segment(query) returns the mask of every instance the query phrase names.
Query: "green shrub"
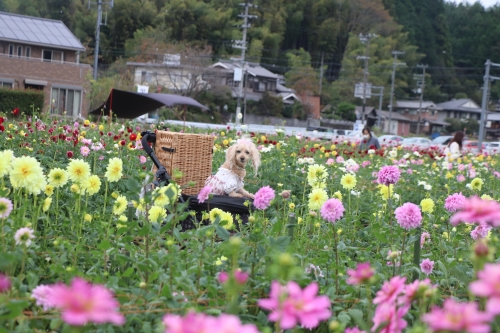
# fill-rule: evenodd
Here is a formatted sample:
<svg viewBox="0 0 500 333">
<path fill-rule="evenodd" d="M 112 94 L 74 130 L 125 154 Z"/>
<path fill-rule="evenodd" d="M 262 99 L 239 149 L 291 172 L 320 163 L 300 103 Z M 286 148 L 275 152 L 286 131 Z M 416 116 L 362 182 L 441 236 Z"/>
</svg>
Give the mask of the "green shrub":
<svg viewBox="0 0 500 333">
<path fill-rule="evenodd" d="M 19 108 L 20 112 L 25 114 L 30 115 L 34 112 L 39 112 L 43 110 L 44 100 L 44 96 L 43 91 L 29 90 L 19 90 L 1 89 L 0 87 L 0 112 L 11 112 L 14 108 Z"/>
</svg>

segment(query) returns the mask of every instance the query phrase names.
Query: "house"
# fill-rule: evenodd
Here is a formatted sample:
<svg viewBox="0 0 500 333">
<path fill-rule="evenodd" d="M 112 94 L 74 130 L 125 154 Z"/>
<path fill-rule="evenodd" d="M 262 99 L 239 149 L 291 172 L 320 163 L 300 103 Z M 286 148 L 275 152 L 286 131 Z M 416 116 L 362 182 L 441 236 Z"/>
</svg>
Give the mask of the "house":
<svg viewBox="0 0 500 333">
<path fill-rule="evenodd" d="M 440 109 L 438 113 L 438 120 L 443 121 L 447 118 L 472 119 L 479 121 L 481 113 L 481 108 L 473 101 L 469 99 L 455 99 L 447 102 L 440 103 L 436 105 Z"/>
<path fill-rule="evenodd" d="M 393 111 L 391 115 L 389 111 L 378 110 L 373 107 L 365 106 L 365 114 L 361 117 L 362 113 L 362 106 L 356 106 L 355 112 L 358 115 L 364 120 L 366 125 L 370 127 L 377 126 L 378 122 L 379 114 L 380 116 L 380 121 L 383 132 L 403 136 L 407 136 L 410 132 L 410 125 L 412 122 L 412 120 L 404 116 L 399 113 Z M 391 125 L 389 129 L 389 118 Z"/>
<path fill-rule="evenodd" d="M 410 129 L 410 133 L 417 133 L 418 128 L 421 134 L 428 134 L 441 131 L 450 124 L 439 118 L 439 116 L 442 110 L 440 106 L 435 104 L 431 101 L 414 101 L 402 100 L 396 102 L 394 109 L 403 116 L 411 120 Z M 420 126 L 418 126 L 419 118 L 420 120 Z"/>
<path fill-rule="evenodd" d="M 43 90 L 45 97 L 45 104 L 52 115 L 66 115 L 75 117 L 86 114 L 88 110 L 86 99 L 87 75 L 92 69 L 89 65 L 80 63 L 80 52 L 86 51 L 84 47 L 68 28 L 60 21 L 0 12 L 0 87 L 14 89 L 28 89 Z"/>
<path fill-rule="evenodd" d="M 492 112 L 494 113 L 489 113 L 487 116 L 485 129 L 486 131 L 486 137 L 490 136 L 497 139 L 500 137 L 500 112 Z"/>
<path fill-rule="evenodd" d="M 280 96 L 285 104 L 292 104 L 301 99 L 290 89 L 283 86 L 282 76 L 278 75 L 255 63 L 246 63 L 245 68 L 246 75 L 243 84 L 243 99 L 259 101 L 266 92 L 276 96 Z M 219 74 L 214 74 L 211 79 L 215 85 L 230 86 L 233 98 L 237 98 L 239 93 L 239 76 L 241 79 L 241 65 L 239 61 L 234 61 L 222 60 L 210 66 Z"/>
<path fill-rule="evenodd" d="M 207 71 L 205 67 L 195 65 L 187 63 L 186 58 L 178 54 L 165 54 L 163 58 L 159 61 L 151 62 L 126 62 L 127 66 L 130 67 L 134 78 L 134 85 L 154 86 L 159 93 L 163 88 L 179 94 L 190 95 L 194 92 L 203 90 L 208 88 L 209 84 L 203 78 Z"/>
</svg>

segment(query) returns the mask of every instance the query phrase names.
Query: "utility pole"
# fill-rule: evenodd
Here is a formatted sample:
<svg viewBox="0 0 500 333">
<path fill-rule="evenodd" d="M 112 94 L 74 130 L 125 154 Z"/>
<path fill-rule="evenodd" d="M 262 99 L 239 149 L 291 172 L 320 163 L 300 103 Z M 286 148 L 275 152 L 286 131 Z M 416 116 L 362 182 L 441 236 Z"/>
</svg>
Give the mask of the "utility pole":
<svg viewBox="0 0 500 333">
<path fill-rule="evenodd" d="M 380 89 L 378 94 L 372 93 L 372 95 L 377 96 L 379 96 L 379 106 L 377 114 L 377 126 L 380 130 L 381 128 L 381 116 L 380 112 L 382 109 L 382 105 L 384 93 L 384 86 L 373 86 L 372 89 Z"/>
<path fill-rule="evenodd" d="M 109 5 L 111 9 L 112 8 L 115 0 L 111 0 L 107 2 L 103 2 L 102 0 L 98 0 L 97 2 L 93 2 L 89 1 L 88 6 L 90 10 L 90 4 L 97 4 L 97 13 L 96 30 L 95 41 L 94 58 L 93 79 L 97 80 L 98 58 L 99 53 L 100 35 L 100 26 L 103 25 L 102 20 L 102 6 L 105 5 Z"/>
<path fill-rule="evenodd" d="M 397 63 L 397 56 L 400 55 L 404 54 L 406 52 L 398 51 L 392 51 L 392 53 L 394 57 L 391 87 L 390 97 L 389 114 L 389 120 L 388 124 L 389 130 L 389 134 L 392 134 L 392 117 L 393 103 L 394 87 L 396 68 L 396 66 L 401 65 L 407 65 L 404 63 Z"/>
<path fill-rule="evenodd" d="M 479 129 L 478 148 L 481 153 L 482 151 L 482 144 L 484 139 L 485 133 L 485 126 L 488 109 L 487 108 L 489 91 L 489 87 L 490 81 L 496 80 L 500 80 L 500 77 L 491 76 L 490 73 L 491 66 L 496 67 L 500 67 L 500 64 L 491 62 L 488 58 L 485 64 L 486 65 L 483 90 L 481 110 L 481 117 L 479 125 Z"/>
<path fill-rule="evenodd" d="M 257 16 L 248 14 L 249 7 L 256 7 L 247 1 L 244 3 L 240 3 L 240 5 L 245 7 L 244 13 L 237 16 L 244 18 L 243 29 L 243 37 L 241 41 L 236 41 L 236 43 L 232 46 L 236 48 L 241 48 L 241 57 L 240 61 L 241 77 L 239 83 L 237 103 L 236 116 L 236 120 L 235 124 L 236 128 L 240 127 L 242 115 L 241 112 L 241 102 L 243 91 L 243 86 L 245 74 L 245 56 L 246 48 L 247 28 L 251 27 L 248 23 L 248 18 L 256 18 Z"/>
<path fill-rule="evenodd" d="M 320 70 L 319 87 L 319 95 L 321 96 L 322 89 L 323 71 L 323 69 L 324 53 L 322 50 L 321 57 Z"/>
<path fill-rule="evenodd" d="M 420 99 L 418 113 L 417 131 L 416 134 L 419 135 L 420 133 L 421 112 L 422 107 L 423 97 L 425 86 L 425 76 L 427 65 L 418 65 L 416 66 L 423 69 L 423 73 L 420 75 L 415 75 L 415 79 L 418 80 L 421 78 L 420 90 Z M 418 81 L 417 84 L 419 83 Z"/>
<path fill-rule="evenodd" d="M 364 45 L 366 42 L 365 56 L 358 56 L 357 59 L 360 60 L 364 60 L 363 86 L 362 112 L 362 117 L 366 116 L 365 115 L 366 98 L 366 94 L 367 78 L 369 74 L 368 71 L 368 60 L 370 59 L 369 54 L 369 50 L 370 40 L 375 37 L 376 37 L 376 35 L 371 33 L 366 35 L 360 34 L 359 36 L 360 40 Z"/>
</svg>

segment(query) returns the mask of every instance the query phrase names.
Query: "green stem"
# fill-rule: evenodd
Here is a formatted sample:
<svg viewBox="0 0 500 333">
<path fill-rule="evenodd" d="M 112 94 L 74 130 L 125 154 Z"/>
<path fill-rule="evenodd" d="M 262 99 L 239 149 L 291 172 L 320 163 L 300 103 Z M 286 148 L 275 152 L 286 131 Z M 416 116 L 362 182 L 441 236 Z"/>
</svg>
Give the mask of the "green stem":
<svg viewBox="0 0 500 333">
<path fill-rule="evenodd" d="M 402 258 L 400 259 L 399 274 L 401 275 L 403 265 L 404 261 L 404 259 L 405 245 L 407 236 L 407 232 L 405 230 L 403 237 L 402 248 L 400 256 Z"/>
<path fill-rule="evenodd" d="M 104 202 L 103 215 L 105 214 L 106 208 L 107 199 L 108 189 L 108 182 L 106 179 L 105 186 L 105 191 Z"/>
<path fill-rule="evenodd" d="M 334 224 L 332 224 L 333 235 L 334 243 L 334 248 L 336 261 L 335 276 L 336 291 L 336 295 L 339 295 L 339 282 L 338 277 L 339 261 L 337 245 L 337 235 Z"/>
</svg>

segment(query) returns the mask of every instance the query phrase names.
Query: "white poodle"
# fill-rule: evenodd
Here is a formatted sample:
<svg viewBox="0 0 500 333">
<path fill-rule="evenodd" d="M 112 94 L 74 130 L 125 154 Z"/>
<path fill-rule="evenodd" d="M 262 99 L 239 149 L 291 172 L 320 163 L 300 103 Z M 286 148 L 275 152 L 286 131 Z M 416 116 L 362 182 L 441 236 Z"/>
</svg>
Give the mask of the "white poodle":
<svg viewBox="0 0 500 333">
<path fill-rule="evenodd" d="M 212 189 L 210 193 L 217 195 L 228 195 L 232 197 L 246 197 L 254 199 L 254 195 L 245 190 L 243 181 L 246 175 L 245 165 L 251 160 L 253 164 L 255 174 L 256 174 L 260 165 L 260 154 L 254 143 L 248 138 L 245 137 L 237 140 L 237 143 L 229 147 L 226 153 L 226 160 L 215 175 L 209 177 L 206 181 L 205 185 L 210 185 Z"/>
</svg>

